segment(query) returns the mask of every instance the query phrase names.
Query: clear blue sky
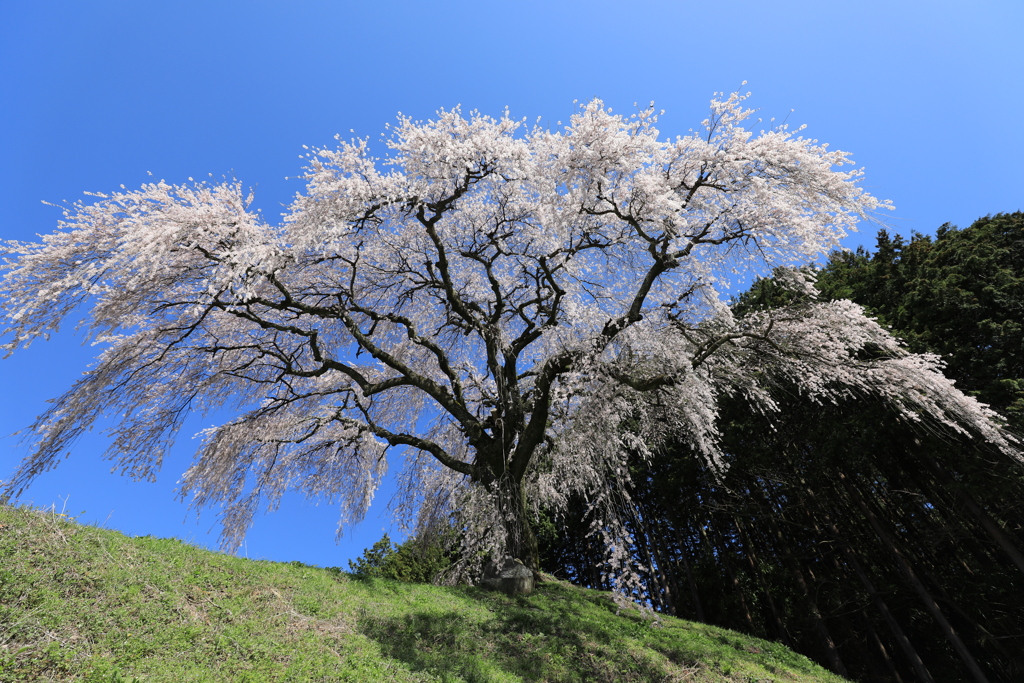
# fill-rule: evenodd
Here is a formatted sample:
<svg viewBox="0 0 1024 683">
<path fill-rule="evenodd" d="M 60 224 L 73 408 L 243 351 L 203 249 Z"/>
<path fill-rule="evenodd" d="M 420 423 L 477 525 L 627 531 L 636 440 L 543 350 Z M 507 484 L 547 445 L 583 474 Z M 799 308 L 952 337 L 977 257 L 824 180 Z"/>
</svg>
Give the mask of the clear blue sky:
<svg viewBox="0 0 1024 683">
<path fill-rule="evenodd" d="M 497 115 L 507 104 L 513 114 L 555 123 L 571 115 L 573 100 L 600 97 L 620 112 L 651 100 L 666 111 L 659 128 L 672 137 L 700 124 L 714 91 L 750 90 L 762 116 L 808 125 L 807 134 L 846 151 L 867 171 L 866 188 L 898 207 L 887 219 L 892 231 L 932 233 L 946 221 L 965 227 L 981 215 L 1024 209 L 1024 49 L 1024 4 L 1017 0 L 859 0 L 855 2 L 651 1 L 398 2 L 173 0 L 168 2 L 8 0 L 0 6 L 0 239 L 32 240 L 55 227 L 60 212 L 40 201 L 76 200 L 85 192 L 137 187 L 149 176 L 182 183 L 188 176 L 233 175 L 256 190 L 256 205 L 272 218 L 297 190 L 302 145 L 329 145 L 336 134 L 376 137 L 399 111 L 421 119 L 457 104 Z M 190 422 L 156 483 L 135 482 L 111 473 L 100 428 L 80 441 L 68 460 L 38 479 L 20 501 L 58 508 L 127 533 L 177 537 L 215 547 L 218 529 L 213 510 L 196 519 L 173 493 L 197 443 L 188 437 L 212 419 Z M 386 490 L 380 492 L 366 521 L 334 544 L 337 510 L 297 497 L 287 498 L 278 512 L 258 518 L 242 553 L 251 557 L 343 566 L 389 528 Z M 69 330 L 0 362 L 0 436 L 22 429 L 86 369 L 94 352 Z M 0 438 L 0 480 L 7 478 L 27 451 L 15 437 Z M 873 246 L 876 226 L 868 225 L 845 244 Z"/>
</svg>

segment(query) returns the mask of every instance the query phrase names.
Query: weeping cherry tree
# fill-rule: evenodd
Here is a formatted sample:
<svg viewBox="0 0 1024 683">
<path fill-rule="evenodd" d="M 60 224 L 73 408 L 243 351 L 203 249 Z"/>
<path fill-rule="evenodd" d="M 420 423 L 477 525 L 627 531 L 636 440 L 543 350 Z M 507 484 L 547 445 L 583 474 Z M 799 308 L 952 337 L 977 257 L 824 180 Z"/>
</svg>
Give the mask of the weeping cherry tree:
<svg viewBox="0 0 1024 683">
<path fill-rule="evenodd" d="M 581 105 L 562 131 L 527 126 L 519 120 L 443 110 L 427 123 L 400 117 L 378 158 L 361 138 L 309 153 L 305 193 L 298 194 L 278 226 L 266 223 L 238 182 L 147 185 L 66 206 L 59 229 L 36 243 L 5 243 L 1 292 L 8 352 L 27 346 L 77 311 L 86 310 L 85 330 L 104 349 L 94 366 L 32 426 L 33 449 L 6 488 L 10 496 L 66 455 L 76 437 L 101 416 L 115 416 L 108 455 L 131 477 L 152 478 L 187 414 L 232 406 L 236 418 L 208 430 L 179 491 L 198 507 L 221 507 L 224 546 L 237 547 L 257 510 L 274 506 L 288 487 L 341 505 L 343 523 L 361 519 L 391 458 L 404 461 L 396 510 L 405 523 L 423 528 L 445 514 L 459 519 L 465 573 L 484 551 L 537 568 L 537 546 L 530 522 L 538 505 L 559 511 L 573 493 L 587 499 L 621 586 L 630 576 L 629 542 L 621 515 L 628 448 L 653 458 L 664 440 L 687 441 L 712 464 L 720 462 L 716 417 L 719 398 L 739 393 L 771 415 L 770 382 L 785 380 L 819 402 L 853 394 L 890 403 L 908 420 L 928 416 L 1014 451 L 989 411 L 941 377 L 936 357 L 909 354 L 855 304 L 814 300 L 810 277 L 797 268 L 834 247 L 845 232 L 887 205 L 861 189 L 848 155 L 780 126 L 754 133 L 744 95 L 718 96 L 697 133 L 661 141 L 653 108 L 622 118 L 597 100 Z M 721 299 L 730 282 L 775 268 L 796 294 L 790 306 L 735 316 Z"/>
</svg>

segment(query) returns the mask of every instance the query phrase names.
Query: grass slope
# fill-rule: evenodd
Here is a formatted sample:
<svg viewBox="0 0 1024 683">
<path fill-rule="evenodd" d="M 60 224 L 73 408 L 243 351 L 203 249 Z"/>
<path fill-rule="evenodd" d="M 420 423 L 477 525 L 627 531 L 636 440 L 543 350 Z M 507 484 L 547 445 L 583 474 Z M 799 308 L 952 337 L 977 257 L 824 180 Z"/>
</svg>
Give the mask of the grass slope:
<svg viewBox="0 0 1024 683">
<path fill-rule="evenodd" d="M 779 645 L 702 624 L 664 617 L 659 625 L 632 612 L 618 613 L 608 595 L 553 581 L 544 583 L 529 597 L 512 598 L 472 587 L 448 588 L 361 578 L 333 569 L 246 559 L 206 551 L 172 539 L 132 538 L 113 531 L 79 525 L 52 513 L 0 506 L 0 681 L 443 681 L 447 682 L 570 681 L 842 682 L 839 678 Z"/>
</svg>

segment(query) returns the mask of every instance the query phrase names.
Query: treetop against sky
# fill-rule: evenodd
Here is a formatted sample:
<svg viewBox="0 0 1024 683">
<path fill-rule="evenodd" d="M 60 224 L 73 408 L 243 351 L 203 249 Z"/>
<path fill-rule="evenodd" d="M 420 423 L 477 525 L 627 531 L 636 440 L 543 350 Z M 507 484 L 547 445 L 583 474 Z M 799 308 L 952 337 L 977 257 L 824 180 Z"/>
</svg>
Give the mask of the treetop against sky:
<svg viewBox="0 0 1024 683">
<path fill-rule="evenodd" d="M 305 146 L 326 147 L 338 132 L 374 133 L 399 110 L 418 120 L 431 119 L 439 108 L 500 113 L 504 108 L 554 130 L 574 112 L 570 103 L 599 97 L 618 113 L 650 101 L 667 111 L 657 125 L 671 138 L 706 118 L 708 96 L 750 80 L 760 130 L 782 122 L 811 125 L 804 134 L 854 152 L 857 165 L 867 168 L 863 189 L 896 205 L 886 220 L 894 232 L 929 231 L 948 221 L 964 226 L 983 214 L 1018 210 L 1024 131 L 1006 123 L 1002 112 L 1020 110 L 1020 93 L 1012 87 L 1022 64 L 1016 42 L 1024 9 L 1017 2 L 980 2 L 965 11 L 957 3 L 796 3 L 787 14 L 753 1 L 718 8 L 646 1 L 624 13 L 619 4 L 598 2 L 505 6 L 457 2 L 437 6 L 392 1 L 365 5 L 183 2 L 166 5 L 50 1 L 12 6 L 0 26 L 0 85 L 6 105 L 0 111 L 0 198 L 6 210 L 0 238 L 32 242 L 55 228 L 61 200 L 165 179 L 170 186 L 185 185 L 188 177 L 237 178 L 271 225 L 303 188 L 294 157 Z M 179 473 L 186 469 L 198 442 L 181 437 L 154 483 L 108 475 L 103 420 L 77 441 L 65 463 L 37 479 L 19 500 L 62 507 L 133 534 L 178 535 L 205 543 L 196 526 L 181 527 L 188 510 L 173 499 Z M 259 518 L 241 553 L 322 564 L 343 564 L 391 527 L 384 506 L 397 486 L 392 469 L 365 524 L 346 534 L 341 550 L 331 543 L 338 510 L 285 495 L 280 514 Z M 96 354 L 66 324 L 59 333 L 0 364 L 0 434 L 22 430 L 78 379 Z M 8 480 L 29 449 L 15 437 L 2 440 L 0 479 Z M 188 417 L 183 437 L 231 416 Z M 873 225 L 842 241 L 842 245 L 873 244 Z"/>
<path fill-rule="evenodd" d="M 708 117 L 689 135 L 662 140 L 653 108 L 623 118 L 596 99 L 580 105 L 563 129 L 522 128 L 520 120 L 449 110 L 424 123 L 402 116 L 386 138 L 386 156 L 376 158 L 362 138 L 311 152 L 301 192 L 278 225 L 265 223 L 237 182 L 169 184 L 162 181 L 68 205 L 58 231 L 35 243 L 8 243 L 3 283 L 9 352 L 24 348 L 85 306 L 90 309 L 81 323 L 102 349 L 96 364 L 33 425 L 34 450 L 8 486 L 15 495 L 64 456 L 69 444 L 103 415 L 115 415 L 108 456 L 135 478 L 153 478 L 188 413 L 233 408 L 236 416 L 208 430 L 181 487 L 197 508 L 221 507 L 225 546 L 237 549 L 257 512 L 292 489 L 341 505 L 343 521 L 360 522 L 394 451 L 405 451 L 406 511 L 427 503 L 431 514 L 416 516 L 421 530 L 454 514 L 464 530 L 462 572 L 474 573 L 482 550 L 540 569 L 531 518 L 538 506 L 562 511 L 573 493 L 594 501 L 613 570 L 629 582 L 632 568 L 623 509 L 627 451 L 638 449 L 651 458 L 666 439 L 683 440 L 719 467 L 718 401 L 738 393 L 767 413 L 776 409 L 770 388 L 783 380 L 821 401 L 857 394 L 890 403 L 909 421 L 923 415 L 1017 453 L 987 410 L 940 375 L 937 357 L 905 353 L 894 338 L 850 301 L 818 302 L 808 275 L 790 268 L 824 254 L 859 220 L 888 205 L 860 188 L 861 171 L 844 169 L 850 156 L 781 126 L 754 132 L 744 94 L 713 98 Z M 721 287 L 729 272 L 743 274 L 773 269 L 794 300 L 779 309 L 737 313 L 723 303 Z"/>
</svg>

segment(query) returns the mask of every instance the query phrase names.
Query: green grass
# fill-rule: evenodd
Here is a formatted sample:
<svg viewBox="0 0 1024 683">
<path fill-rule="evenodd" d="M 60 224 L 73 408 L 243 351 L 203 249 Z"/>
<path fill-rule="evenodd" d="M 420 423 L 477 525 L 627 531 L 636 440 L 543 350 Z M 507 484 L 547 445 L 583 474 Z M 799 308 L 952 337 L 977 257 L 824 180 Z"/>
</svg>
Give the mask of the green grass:
<svg viewBox="0 0 1024 683">
<path fill-rule="evenodd" d="M 531 596 L 514 598 L 472 587 L 449 588 L 362 578 L 333 569 L 245 559 L 203 550 L 172 539 L 132 538 L 113 531 L 79 525 L 54 513 L 0 506 L 0 681 L 408 681 L 478 682 L 569 681 L 839 682 L 843 680 L 780 645 L 714 627 L 666 617 L 657 623 L 630 610 L 619 613 L 608 595 L 553 581 L 543 582 Z"/>
</svg>

